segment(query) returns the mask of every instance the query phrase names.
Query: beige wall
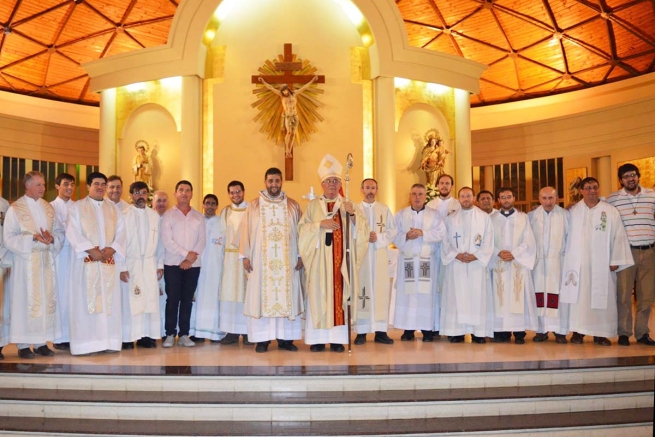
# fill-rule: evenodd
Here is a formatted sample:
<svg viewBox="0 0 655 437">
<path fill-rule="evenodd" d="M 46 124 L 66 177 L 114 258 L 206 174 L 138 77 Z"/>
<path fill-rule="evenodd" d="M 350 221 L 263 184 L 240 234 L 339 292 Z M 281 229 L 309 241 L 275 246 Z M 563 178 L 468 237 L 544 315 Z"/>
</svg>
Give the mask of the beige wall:
<svg viewBox="0 0 655 437">
<path fill-rule="evenodd" d="M 318 110 L 324 121 L 317 124 L 318 132 L 311 134 L 311 139 L 294 150 L 294 181 L 285 182 L 283 189 L 303 206 L 306 202 L 301 197 L 313 186 L 317 194 L 321 191 L 317 171 L 318 163 L 327 152 L 344 163 L 347 153 L 353 153 L 355 164 L 351 176 L 351 197 L 360 200 L 359 185 L 363 172 L 363 107 L 362 84 L 352 84 L 351 63 L 351 47 L 361 46 L 362 42 L 357 30 L 337 3 L 331 1 L 309 0 L 294 3 L 298 7 L 284 8 L 275 0 L 244 0 L 236 3 L 218 30 L 213 44 L 226 47 L 225 56 L 224 81 L 213 85 L 214 190 L 223 206 L 229 202 L 226 190 L 227 183 L 237 178 L 246 185 L 246 199 L 252 199 L 263 186 L 263 175 L 267 168 L 274 166 L 284 170 L 284 148 L 267 139 L 267 134 L 259 132 L 260 124 L 252 119 L 259 113 L 250 105 L 257 100 L 252 91 L 251 76 L 256 74 L 260 65 L 282 53 L 284 43 L 293 43 L 293 52 L 303 59 L 308 59 L 326 79 L 326 83 L 318 86 L 325 91 L 318 99 L 325 105 Z"/>
</svg>

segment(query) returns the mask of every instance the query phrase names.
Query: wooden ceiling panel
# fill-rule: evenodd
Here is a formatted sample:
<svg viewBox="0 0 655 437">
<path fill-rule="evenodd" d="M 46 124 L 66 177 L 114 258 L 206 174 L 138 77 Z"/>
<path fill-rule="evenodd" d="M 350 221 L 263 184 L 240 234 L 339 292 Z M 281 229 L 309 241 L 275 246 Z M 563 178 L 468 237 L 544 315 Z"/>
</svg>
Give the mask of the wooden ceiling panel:
<svg viewBox="0 0 655 437">
<path fill-rule="evenodd" d="M 12 1 L 0 1 L 0 23 L 5 23 L 8 21 L 15 6 L 15 0 L 10 0 Z M 2 86 L 1 82 L 0 86 Z"/>
<path fill-rule="evenodd" d="M 640 54 L 653 49 L 653 45 L 645 41 L 625 27 L 612 21 L 612 26 L 617 49 L 617 56 L 621 58 L 636 54 Z"/>
<path fill-rule="evenodd" d="M 86 0 L 86 2 L 108 18 L 117 24 L 120 23 L 125 14 L 126 11 L 132 1 L 133 0 L 113 0 L 109 2 L 101 0 Z"/>
<path fill-rule="evenodd" d="M 610 67 L 608 63 L 608 65 L 601 66 L 587 70 L 575 73 L 575 76 L 589 84 L 598 84 L 603 82 Z"/>
<path fill-rule="evenodd" d="M 0 56 L 0 69 L 5 66 L 29 57 L 46 49 L 44 47 L 29 40 L 16 33 L 12 33 L 8 35 L 5 35 L 4 42 Z"/>
<path fill-rule="evenodd" d="M 480 87 L 481 91 L 479 95 L 484 104 L 487 104 L 491 102 L 504 101 L 512 100 L 515 95 L 516 91 L 484 80 L 480 80 Z"/>
<path fill-rule="evenodd" d="M 409 44 L 414 47 L 423 47 L 441 33 L 441 32 L 435 30 L 428 27 L 406 22 L 405 25 L 408 37 Z"/>
<path fill-rule="evenodd" d="M 573 79 L 561 79 L 556 85 L 554 88 L 555 90 L 562 91 L 579 87 L 579 82 Z"/>
<path fill-rule="evenodd" d="M 111 46 L 106 56 L 108 57 L 113 55 L 127 52 L 143 48 L 133 40 L 123 33 L 117 33 L 115 39 L 111 42 Z"/>
<path fill-rule="evenodd" d="M 54 44 L 57 35 L 64 17 L 70 8 L 75 7 L 72 5 L 65 5 L 45 14 L 41 15 L 37 17 L 23 22 L 14 26 L 14 30 L 20 31 L 22 33 L 29 36 L 45 45 L 50 45 Z"/>
<path fill-rule="evenodd" d="M 83 87 L 88 80 L 88 77 L 84 76 L 76 80 L 56 86 L 49 87 L 50 91 L 63 99 L 70 100 L 74 100 L 79 98 L 81 88 Z"/>
<path fill-rule="evenodd" d="M 482 9 L 461 22 L 453 28 L 458 34 L 466 36 L 507 51 L 510 47 L 502 29 L 496 24 L 495 19 L 491 11 L 486 9 Z"/>
<path fill-rule="evenodd" d="M 135 38 L 146 47 L 151 47 L 161 45 L 163 40 L 166 43 L 172 21 L 173 20 L 168 20 L 150 24 L 137 26 L 126 29 L 126 32 Z M 421 27 L 421 29 L 425 29 L 425 27 Z"/>
<path fill-rule="evenodd" d="M 608 35 L 608 25 L 607 21 L 599 17 L 565 32 L 564 34 L 578 41 L 582 41 L 588 46 L 594 47 L 596 48 L 608 57 L 610 57 L 612 52 Z"/>
<path fill-rule="evenodd" d="M 4 80 L 10 84 L 9 89 L 14 91 L 23 92 L 29 94 L 31 94 L 39 89 L 39 86 L 32 84 L 11 75 L 7 74 L 0 73 L 3 77 Z"/>
<path fill-rule="evenodd" d="M 39 86 L 43 85 L 49 56 L 46 54 L 42 54 L 38 56 L 2 69 L 3 73 L 19 78 L 34 85 Z"/>
<path fill-rule="evenodd" d="M 655 4 L 651 2 L 644 2 L 616 12 L 613 14 L 622 20 L 625 24 L 630 26 L 637 32 L 642 32 L 648 38 L 655 42 Z"/>
<path fill-rule="evenodd" d="M 609 75 L 607 79 L 609 80 L 613 80 L 627 78 L 632 77 L 632 74 L 624 69 L 617 65 L 612 70 Z"/>
<path fill-rule="evenodd" d="M 443 27 L 443 23 L 439 18 L 431 4 L 431 0 L 401 0 L 397 5 L 403 17 L 411 17 L 411 20 L 418 22 L 435 26 L 441 28 Z"/>
<path fill-rule="evenodd" d="M 634 3 L 634 0 L 605 0 L 605 2 L 610 8 L 615 9 L 630 3 Z M 650 0 L 646 0 L 647 3 Z"/>
<path fill-rule="evenodd" d="M 45 82 L 45 85 L 49 87 L 55 85 L 65 82 L 67 82 L 74 78 L 81 77 L 86 78 L 87 76 L 85 70 L 79 66 L 79 64 L 71 61 L 58 53 L 53 53 L 50 58 L 47 75 Z"/>
<path fill-rule="evenodd" d="M 77 40 L 101 31 L 115 28 L 115 26 L 100 16 L 85 4 L 76 4 L 67 24 L 56 43 L 58 45 L 68 42 Z"/>
<path fill-rule="evenodd" d="M 425 47 L 427 49 L 445 53 L 453 54 L 454 55 L 459 56 L 460 54 L 455 47 L 452 39 L 448 35 L 442 34 L 437 37 Z"/>
<path fill-rule="evenodd" d="M 541 23 L 548 27 L 552 27 L 552 23 L 547 10 L 542 1 L 510 0 L 497 0 L 493 2 L 495 11 L 501 11 L 510 14 L 512 14 Z"/>
<path fill-rule="evenodd" d="M 622 62 L 629 65 L 629 66 L 643 74 L 650 72 L 649 69 L 653 64 L 655 57 L 655 53 L 647 53 L 649 54 L 628 59 L 624 59 Z"/>
<path fill-rule="evenodd" d="M 88 38 L 73 44 L 57 47 L 57 51 L 60 52 L 74 60 L 80 64 L 94 60 L 99 59 L 101 54 L 114 32 L 112 32 L 97 36 L 98 37 Z"/>
<path fill-rule="evenodd" d="M 490 82 L 498 84 L 502 84 L 507 87 L 515 90 L 519 88 L 518 78 L 516 74 L 516 69 L 514 60 L 509 57 L 504 58 L 506 59 L 502 59 L 492 65 L 483 73 L 482 78 Z"/>
<path fill-rule="evenodd" d="M 94 102 L 99 103 L 100 101 L 100 96 L 98 93 L 94 93 L 89 91 L 87 91 L 82 98 L 85 101 L 90 102 Z"/>
<path fill-rule="evenodd" d="M 18 24 L 22 21 L 49 9 L 57 6 L 61 6 L 65 7 L 65 3 L 69 3 L 69 0 L 22 0 L 14 17 L 12 23 Z M 17 0 L 2 0 L 0 3 L 16 4 Z"/>
<path fill-rule="evenodd" d="M 137 1 L 135 5 L 130 13 L 126 23 L 132 23 L 147 20 L 156 17 L 172 16 L 175 14 L 176 8 L 169 0 L 148 0 L 147 2 Z"/>
<path fill-rule="evenodd" d="M 522 57 L 527 58 L 537 63 L 545 65 L 562 73 L 566 72 L 566 69 L 561 48 L 558 39 L 552 38 L 548 40 L 537 44 L 521 51 L 519 53 Z"/>
<path fill-rule="evenodd" d="M 576 0 L 549 0 L 548 2 L 550 6 L 558 28 L 564 30 L 566 30 L 586 20 L 599 15 L 598 6 L 594 9 Z"/>
<path fill-rule="evenodd" d="M 457 34 L 453 35 L 465 58 L 479 62 L 488 65 L 502 58 L 507 55 L 506 51 L 496 49 L 484 44 Z"/>
<path fill-rule="evenodd" d="M 519 82 L 522 90 L 529 90 L 534 87 L 561 77 L 561 74 L 519 57 L 516 62 L 519 73 Z"/>
<path fill-rule="evenodd" d="M 569 70 L 570 73 L 574 74 L 579 71 L 602 65 L 608 64 L 609 60 L 609 56 L 605 58 L 571 41 L 564 39 L 563 42 L 564 47 Z"/>
<path fill-rule="evenodd" d="M 540 26 L 532 24 L 529 20 L 503 11 L 499 8 L 495 8 L 495 13 L 510 42 L 511 46 L 514 50 L 520 50 L 552 36 L 552 30 L 548 30 Z"/>
<path fill-rule="evenodd" d="M 435 2 L 439 11 L 444 18 L 447 26 L 450 27 L 454 26 L 466 17 L 482 7 L 478 2 L 463 0 L 453 0 L 449 1 L 443 1 Z"/>
</svg>

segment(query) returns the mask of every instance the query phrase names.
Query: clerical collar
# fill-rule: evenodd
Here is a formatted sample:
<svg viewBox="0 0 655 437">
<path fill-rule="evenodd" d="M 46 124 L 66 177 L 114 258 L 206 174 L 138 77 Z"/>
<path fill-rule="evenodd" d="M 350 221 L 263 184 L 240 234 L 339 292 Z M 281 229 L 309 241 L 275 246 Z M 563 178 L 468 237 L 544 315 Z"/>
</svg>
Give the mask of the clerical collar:
<svg viewBox="0 0 655 437">
<path fill-rule="evenodd" d="M 206 220 L 209 220 L 217 216 L 215 215 L 217 214 L 211 215 L 213 216 L 208 216 L 205 214 L 202 215 L 204 216 Z"/>
<path fill-rule="evenodd" d="M 90 196 L 89 195 L 89 199 L 98 203 L 98 204 L 102 204 L 100 203 L 103 202 L 104 198 L 97 199 L 93 198 Z"/>
<path fill-rule="evenodd" d="M 502 209 L 499 210 L 499 211 L 504 217 L 508 217 L 512 215 L 516 210 L 517 209 L 513 208 L 509 211 L 506 211 Z"/>
<path fill-rule="evenodd" d="M 419 210 L 414 210 L 413 207 L 410 206 L 411 210 L 417 213 L 417 214 L 422 211 L 425 210 L 426 206 L 425 205 L 425 203 L 422 208 Z"/>
<path fill-rule="evenodd" d="M 233 202 L 230 206 L 230 209 L 233 211 L 245 211 L 246 207 L 247 207 L 247 203 L 245 201 L 236 206 Z"/>
<path fill-rule="evenodd" d="M 339 196 L 338 196 L 333 199 L 327 199 L 324 195 L 320 197 L 327 203 L 332 203 L 336 202 L 339 198 Z"/>
<path fill-rule="evenodd" d="M 377 201 L 375 201 L 371 203 L 363 202 L 362 201 L 362 205 L 367 206 L 365 207 L 373 208 L 375 206 L 376 202 Z"/>
<path fill-rule="evenodd" d="M 285 192 L 281 190 L 279 195 L 277 197 L 273 197 L 266 191 L 268 190 L 260 190 L 260 195 L 270 202 L 275 203 L 283 201 L 285 197 Z"/>
</svg>

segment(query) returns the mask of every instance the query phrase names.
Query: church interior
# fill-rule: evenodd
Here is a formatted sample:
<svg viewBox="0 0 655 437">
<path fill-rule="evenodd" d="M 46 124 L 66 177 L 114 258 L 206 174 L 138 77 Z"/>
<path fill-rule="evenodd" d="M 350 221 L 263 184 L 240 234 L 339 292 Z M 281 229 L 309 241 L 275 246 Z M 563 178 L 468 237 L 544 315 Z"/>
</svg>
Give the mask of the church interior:
<svg viewBox="0 0 655 437">
<path fill-rule="evenodd" d="M 433 182 L 436 173 L 453 175 L 455 192 L 463 187 L 494 192 L 503 185 L 516 188 L 516 208 L 528 212 L 538 205 L 539 189 L 555 186 L 561 207 L 571 203 L 575 178 L 596 177 L 603 197 L 620 188 L 616 169 L 628 161 L 640 167 L 642 187 L 655 188 L 655 1 L 643 0 L 1 0 L 0 5 L 0 195 L 11 202 L 23 195 L 22 174 L 35 169 L 46 175 L 46 201 L 55 199 L 54 178 L 63 171 L 76 176 L 75 200 L 86 196 L 86 176 L 93 171 L 121 175 L 127 186 L 136 178 L 135 161 L 143 153 L 151 165 L 150 188 L 173 193 L 179 179 L 194 183 L 193 207 L 200 210 L 203 194 L 215 193 L 221 207 L 231 204 L 226 185 L 235 179 L 244 182 L 247 201 L 264 188 L 264 173 L 270 166 L 284 169 L 284 191 L 304 208 L 322 184 L 315 171 L 326 152 L 342 160 L 353 154 L 349 193 L 355 202 L 361 201 L 360 182 L 365 178 L 377 179 L 380 200 L 394 212 L 408 206 L 410 186 Z M 81 356 L 60 353 L 26 363 L 8 346 L 5 360 L 0 362 L 0 435 L 373 435 L 652 436 L 655 381 L 655 348 L 635 344 L 628 348 L 548 343 L 499 344 L 399 342 L 401 330 L 390 330 L 393 346 L 368 343 L 342 354 L 279 351 L 256 355 L 249 346 L 224 346 L 206 342 L 193 349 L 145 349 Z M 263 83 L 292 86 L 298 93 L 298 130 L 289 148 L 279 99 Z M 440 151 L 437 167 L 422 166 L 432 138 Z"/>
</svg>

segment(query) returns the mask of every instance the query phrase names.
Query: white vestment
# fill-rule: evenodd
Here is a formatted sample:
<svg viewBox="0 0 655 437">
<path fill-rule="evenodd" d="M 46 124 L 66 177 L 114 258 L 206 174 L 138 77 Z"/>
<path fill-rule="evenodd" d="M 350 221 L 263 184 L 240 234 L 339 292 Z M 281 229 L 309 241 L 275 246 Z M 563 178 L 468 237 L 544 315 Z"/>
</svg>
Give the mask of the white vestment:
<svg viewBox="0 0 655 437">
<path fill-rule="evenodd" d="M 347 221 L 345 210 L 342 206 L 344 199 L 339 196 L 333 202 L 322 196 L 308 204 L 299 226 L 299 249 L 306 271 L 306 290 L 307 296 L 305 308 L 306 321 L 305 326 L 305 343 L 310 345 L 327 343 L 348 344 L 348 301 L 351 297 L 351 290 L 358 290 L 358 274 L 349 275 L 345 248 L 350 247 L 351 262 L 355 273 L 360 268 L 368 249 L 368 237 L 370 233 L 366 219 L 356 210 L 355 222 L 351 221 L 350 229 L 346 230 Z M 341 221 L 342 239 L 342 253 L 335 252 L 334 247 L 341 242 L 320 226 L 321 221 L 330 218 Z M 335 300 L 334 268 L 336 258 L 342 259 L 340 272 L 343 284 L 342 301 Z M 335 315 L 343 311 L 343 325 L 336 324 Z M 351 319 L 356 320 L 356 305 L 351 300 Z M 328 206 L 331 202 L 333 208 L 329 213 Z M 346 234 L 350 237 L 348 241 Z"/>
<path fill-rule="evenodd" d="M 461 209 L 461 206 L 458 200 L 453 197 L 448 197 L 447 199 L 443 199 L 440 197 L 436 197 L 430 201 L 424 206 L 437 210 L 442 220 L 446 221 L 446 217 Z"/>
<path fill-rule="evenodd" d="M 298 224 L 302 215 L 299 204 L 282 193 L 276 198 L 272 198 L 263 190 L 258 198 L 249 204 L 241 224 L 238 243 L 240 256 L 250 260 L 252 270 L 248 275 L 244 311 L 247 318 L 248 340 L 252 342 L 263 342 L 275 339 L 286 340 L 297 340 L 302 338 L 302 319 L 300 315 L 304 310 L 301 282 L 301 272 L 295 269 L 300 257 L 298 249 Z"/>
<path fill-rule="evenodd" d="M 70 349 L 72 355 L 86 354 L 106 350 L 121 350 L 122 335 L 121 320 L 121 296 L 119 270 L 114 264 L 89 260 L 87 250 L 97 247 L 101 249 L 111 247 L 116 251 L 114 258 L 125 256 L 123 216 L 107 201 L 97 201 L 87 197 L 73 204 L 69 211 L 69 217 L 66 229 L 66 235 L 71 245 L 71 283 L 76 285 L 71 287 L 70 324 Z"/>
<path fill-rule="evenodd" d="M 244 304 L 246 285 L 246 274 L 242 261 L 239 257 L 238 248 L 234 245 L 234 241 L 238 234 L 239 227 L 249 202 L 243 202 L 239 205 L 231 204 L 222 210 L 220 216 L 221 232 L 225 236 L 223 268 L 219 297 L 220 301 L 219 310 L 220 330 L 227 333 L 240 334 L 247 334 L 247 319 L 244 315 Z"/>
<path fill-rule="evenodd" d="M 441 244 L 442 261 L 444 265 L 443 272 L 444 277 L 441 306 L 441 334 L 451 336 L 470 334 L 480 337 L 493 336 L 493 323 L 494 305 L 491 282 L 491 276 L 487 266 L 493 254 L 494 249 L 493 226 L 489 215 L 475 206 L 468 210 L 460 209 L 446 218 L 446 235 Z M 462 253 L 474 255 L 477 259 L 469 263 L 465 263 L 455 258 Z"/>
<path fill-rule="evenodd" d="M 125 300 L 122 306 L 127 309 L 122 315 L 122 342 L 132 342 L 145 337 L 156 339 L 160 337 L 160 328 L 161 318 L 159 302 L 159 285 L 157 277 L 157 269 L 163 269 L 164 250 L 160 236 L 160 219 L 158 214 L 149 208 L 138 208 L 133 205 L 123 210 L 123 216 L 125 232 L 125 258 L 118 267 L 120 272 L 127 271 L 129 275 L 128 282 L 122 282 L 121 287 L 126 288 L 128 293 L 121 295 Z"/>
<path fill-rule="evenodd" d="M 11 305 L 9 292 L 4 291 L 9 289 L 8 285 L 12 255 L 3 244 L 2 236 L 4 223 L 9 206 L 8 201 L 0 196 L 0 347 L 3 347 L 9 343 L 9 329 L 10 309 Z"/>
<path fill-rule="evenodd" d="M 205 224 L 207 243 L 201 256 L 202 260 L 202 267 L 200 271 L 194 305 L 195 309 L 194 335 L 199 338 L 205 338 L 216 341 L 222 339 L 226 334 L 220 330 L 219 317 L 219 299 L 220 285 L 223 269 L 224 243 L 225 238 L 222 232 L 223 228 L 220 223 L 220 217 L 215 215 L 211 217 L 205 217 Z"/>
<path fill-rule="evenodd" d="M 537 310 L 531 271 L 534 267 L 536 256 L 536 244 L 528 216 L 522 212 L 515 210 L 510 216 L 504 216 L 501 212 L 490 215 L 494 230 L 495 246 L 493 256 L 488 266 L 493 272 L 492 280 L 495 304 L 494 309 L 495 317 L 494 332 L 518 332 L 528 330 L 536 331 L 538 327 Z M 506 250 L 512 253 L 514 260 L 509 262 L 501 260 L 498 255 L 501 250 Z"/>
<path fill-rule="evenodd" d="M 55 343 L 64 343 L 70 341 L 69 319 L 70 293 L 70 257 L 71 251 L 70 244 L 67 238 L 64 238 L 64 243 L 62 249 L 55 259 L 57 282 L 57 300 L 61 329 L 61 336 L 55 339 Z M 54 209 L 58 219 L 65 229 L 67 221 L 69 208 L 75 203 L 73 200 L 64 201 L 62 198 L 58 197 L 50 203 Z"/>
<path fill-rule="evenodd" d="M 569 305 L 560 301 L 559 294 L 561 279 L 561 268 L 564 257 L 566 242 L 570 229 L 570 212 L 556 205 L 549 214 L 541 206 L 535 210 L 529 213 L 529 217 L 536 243 L 536 264 L 532 273 L 538 312 L 538 333 L 546 333 L 550 331 L 562 335 L 568 334 Z"/>
<path fill-rule="evenodd" d="M 414 211 L 411 207 L 407 207 L 396 214 L 395 219 L 398 233 L 394 241 L 400 252 L 397 267 L 396 287 L 394 318 L 391 322 L 395 328 L 407 330 L 420 330 L 431 331 L 439 329 L 440 301 L 438 291 L 438 281 L 439 245 L 446 233 L 446 228 L 438 212 L 434 209 L 425 207 L 419 211 Z M 405 239 L 410 227 L 423 230 L 423 236 L 410 240 Z"/>
<path fill-rule="evenodd" d="M 11 294 L 10 329 L 10 343 L 44 344 L 48 341 L 53 341 L 61 335 L 60 321 L 57 306 L 57 291 L 55 267 L 55 257 L 60 252 L 64 239 L 64 228 L 57 218 L 54 209 L 48 202 L 42 199 L 35 200 L 23 195 L 9 209 L 6 216 L 3 231 L 3 244 L 12 254 L 13 263 L 7 291 Z M 46 245 L 33 239 L 34 233 L 40 233 L 42 229 L 48 231 L 55 240 L 50 244 Z"/>
<path fill-rule="evenodd" d="M 391 292 L 391 280 L 388 267 L 389 262 L 388 247 L 397 235 L 396 224 L 392 214 L 387 206 L 377 202 L 369 203 L 358 204 L 358 210 L 367 219 L 370 230 L 376 232 L 377 242 L 368 244 L 368 250 L 360 271 L 360 278 L 357 302 L 357 318 L 355 322 L 354 329 L 357 334 L 363 334 L 377 332 L 386 332 L 389 324 L 390 296 Z"/>
<path fill-rule="evenodd" d="M 560 301 L 570 304 L 570 330 L 582 334 L 610 338 L 616 336 L 618 320 L 617 303 L 616 272 L 610 271 L 610 266 L 618 266 L 617 272 L 635 264 L 620 214 L 612 205 L 602 201 L 592 208 L 587 207 L 584 201 L 580 201 L 571 208 L 571 232 L 567 241 L 560 294 Z"/>
</svg>

